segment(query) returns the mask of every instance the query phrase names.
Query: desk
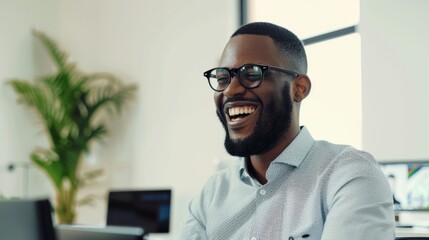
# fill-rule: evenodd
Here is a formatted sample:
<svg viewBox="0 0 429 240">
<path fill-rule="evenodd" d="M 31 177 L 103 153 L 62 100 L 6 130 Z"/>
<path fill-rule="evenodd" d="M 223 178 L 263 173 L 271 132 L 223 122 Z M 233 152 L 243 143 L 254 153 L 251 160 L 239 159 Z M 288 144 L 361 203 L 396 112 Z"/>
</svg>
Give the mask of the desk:
<svg viewBox="0 0 429 240">
<path fill-rule="evenodd" d="M 411 228 L 397 228 L 395 229 L 396 235 L 396 237 L 429 237 L 429 228 L 413 227 Z"/>
</svg>

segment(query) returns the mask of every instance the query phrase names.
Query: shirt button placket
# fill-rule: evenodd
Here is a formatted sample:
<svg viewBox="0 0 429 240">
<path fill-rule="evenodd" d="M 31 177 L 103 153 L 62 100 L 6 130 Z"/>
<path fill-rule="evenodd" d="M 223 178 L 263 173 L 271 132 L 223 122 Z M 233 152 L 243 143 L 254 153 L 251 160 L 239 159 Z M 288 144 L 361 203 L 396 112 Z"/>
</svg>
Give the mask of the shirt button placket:
<svg viewBox="0 0 429 240">
<path fill-rule="evenodd" d="M 268 192 L 264 189 L 260 189 L 257 191 L 257 195 L 255 196 L 265 196 L 267 193 Z M 254 236 L 259 234 L 257 234 L 257 231 L 252 231 L 251 235 L 255 235 L 249 239 L 252 240 L 258 240 L 258 238 Z M 263 198 L 259 198 L 259 200 L 255 200 L 260 203 L 264 201 Z M 256 227 L 255 229 L 258 227 L 254 226 Z"/>
</svg>

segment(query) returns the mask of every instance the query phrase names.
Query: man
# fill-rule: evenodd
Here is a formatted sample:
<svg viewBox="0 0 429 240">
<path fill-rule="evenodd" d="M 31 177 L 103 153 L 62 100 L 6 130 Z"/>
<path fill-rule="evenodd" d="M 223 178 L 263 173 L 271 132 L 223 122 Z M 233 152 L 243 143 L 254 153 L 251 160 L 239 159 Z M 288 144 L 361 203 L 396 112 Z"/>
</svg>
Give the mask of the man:
<svg viewBox="0 0 429 240">
<path fill-rule="evenodd" d="M 213 91 L 218 116 L 226 131 L 225 146 L 228 152 L 232 155 L 241 157 L 240 162 L 218 173 L 209 179 L 200 195 L 191 201 L 188 215 L 179 238 L 184 240 L 195 239 L 217 239 L 221 240 L 238 239 L 294 240 L 299 239 L 315 239 L 332 240 L 357 239 L 392 240 L 394 236 L 394 219 L 391 193 L 386 178 L 373 157 L 369 154 L 344 145 L 337 145 L 324 141 L 315 141 L 311 136 L 308 129 L 299 125 L 300 102 L 310 93 L 311 83 L 306 73 L 307 69 L 306 55 L 301 42 L 293 33 L 279 26 L 267 23 L 251 23 L 240 28 L 232 35 L 223 52 L 219 67 L 204 72 Z"/>
</svg>

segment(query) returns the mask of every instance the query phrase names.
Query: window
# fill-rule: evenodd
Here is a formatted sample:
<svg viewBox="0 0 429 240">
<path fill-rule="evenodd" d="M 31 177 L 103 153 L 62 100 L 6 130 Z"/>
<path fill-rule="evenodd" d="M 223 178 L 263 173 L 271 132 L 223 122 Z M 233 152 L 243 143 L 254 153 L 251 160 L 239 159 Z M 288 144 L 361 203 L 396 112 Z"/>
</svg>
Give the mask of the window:
<svg viewBox="0 0 429 240">
<path fill-rule="evenodd" d="M 359 19 L 359 0 L 326 0 L 322 1 L 310 0 L 242 0 L 242 22 L 268 21 L 286 27 L 300 37 L 305 44 L 308 60 L 308 75 L 312 82 L 312 89 L 308 98 L 302 103 L 300 124 L 308 127 L 314 138 L 323 139 L 337 143 L 349 144 L 362 149 L 362 113 L 360 36 L 356 29 Z"/>
</svg>

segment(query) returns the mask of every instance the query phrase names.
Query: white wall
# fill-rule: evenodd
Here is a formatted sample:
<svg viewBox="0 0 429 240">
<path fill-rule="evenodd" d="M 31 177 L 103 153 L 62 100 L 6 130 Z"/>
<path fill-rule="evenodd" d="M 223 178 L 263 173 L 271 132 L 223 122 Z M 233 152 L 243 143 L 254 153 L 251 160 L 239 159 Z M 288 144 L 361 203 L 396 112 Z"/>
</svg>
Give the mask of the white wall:
<svg viewBox="0 0 429 240">
<path fill-rule="evenodd" d="M 400 160 L 429 159 L 429 95 L 427 91 L 429 87 L 428 57 L 429 51 L 429 31 L 427 30 L 429 2 L 424 0 L 403 1 L 397 0 L 361 0 L 361 23 L 359 29 L 362 39 L 362 72 L 363 126 L 363 148 L 371 153 L 379 160 Z M 403 224 L 429 225 L 429 215 L 424 212 L 402 212 L 398 217 Z"/>
<path fill-rule="evenodd" d="M 13 78 L 28 79 L 33 79 L 33 76 L 44 73 L 50 69 L 46 63 L 46 56 L 41 52 L 31 34 L 31 29 L 45 29 L 48 34 L 56 35 L 58 27 L 58 2 L 54 0 L 31 1 L 27 0 L 0 0 L 0 116 L 0 193 L 9 196 L 22 197 L 26 195 L 45 195 L 50 193 L 48 183 L 42 174 L 37 170 L 30 168 L 27 172 L 32 181 L 25 181 L 25 166 L 28 162 L 30 151 L 37 145 L 46 143 L 40 128 L 28 112 L 16 103 L 15 95 L 9 85 L 6 85 L 6 80 Z M 11 162 L 18 163 L 17 168 L 11 172 L 6 169 Z M 28 192 L 25 191 L 25 185 L 29 185 Z"/>
<path fill-rule="evenodd" d="M 37 72 L 32 69 L 41 58 L 32 58 L 33 47 L 30 32 L 32 24 L 54 37 L 84 72 L 105 71 L 116 74 L 126 82 L 139 84 L 138 96 L 121 117 L 112 120 L 110 137 L 102 143 L 94 145 L 94 152 L 89 156 L 87 165 L 108 167 L 108 184 L 101 184 L 102 188 L 128 189 L 133 188 L 173 188 L 172 236 L 177 232 L 184 215 L 187 203 L 200 189 L 205 181 L 216 169 L 214 160 L 228 158 L 223 148 L 224 132 L 216 117 L 212 98 L 213 94 L 202 75 L 203 71 L 216 65 L 224 45 L 237 26 L 238 14 L 236 1 L 225 0 L 213 1 L 183 0 L 179 1 L 141 0 L 118 1 L 112 0 L 61 0 L 42 3 L 41 12 L 51 25 L 45 24 L 35 17 L 22 26 L 14 23 L 9 15 L 0 24 L 2 28 L 8 29 L 9 41 L 0 43 L 0 47 L 13 53 L 22 52 L 19 61 L 26 61 L 25 65 L 18 68 L 15 64 L 3 65 L 9 61 L 7 57 L 0 56 L 0 66 L 16 69 L 2 72 L 1 81 L 18 75 L 30 80 Z M 8 158 L 14 158 L 18 149 L 24 160 L 36 145 L 35 134 L 27 130 L 36 128 L 37 124 L 30 120 L 23 121 L 24 116 L 30 115 L 15 103 L 15 96 L 10 88 L 2 86 L 1 104 L 3 116 L 7 115 L 10 120 L 0 120 L 0 128 L 8 135 L 0 134 L 1 149 L 7 153 Z M 104 219 L 104 204 L 100 203 L 90 211 L 84 207 L 78 219 L 79 223 L 102 223 Z M 10 15 L 29 15 L 33 10 L 31 0 L 22 0 L 20 4 L 10 2 Z M 18 40 L 25 49 L 15 45 L 10 45 Z M 16 130 L 9 129 L 16 122 Z M 19 34 L 12 29 L 21 29 Z M 3 145 L 8 144 L 10 151 Z M 10 184 L 14 189 L 17 184 Z M 2 185 L 1 192 L 6 188 Z"/>
<path fill-rule="evenodd" d="M 428 92 L 429 86 L 428 56 L 429 52 L 429 31 L 427 30 L 429 1 L 423 0 L 404 1 L 396 0 L 361 0 L 361 23 L 359 29 L 362 39 L 362 70 L 363 114 L 363 148 L 374 154 L 377 159 L 418 159 L 422 158 L 429 159 L 429 96 Z"/>
</svg>

